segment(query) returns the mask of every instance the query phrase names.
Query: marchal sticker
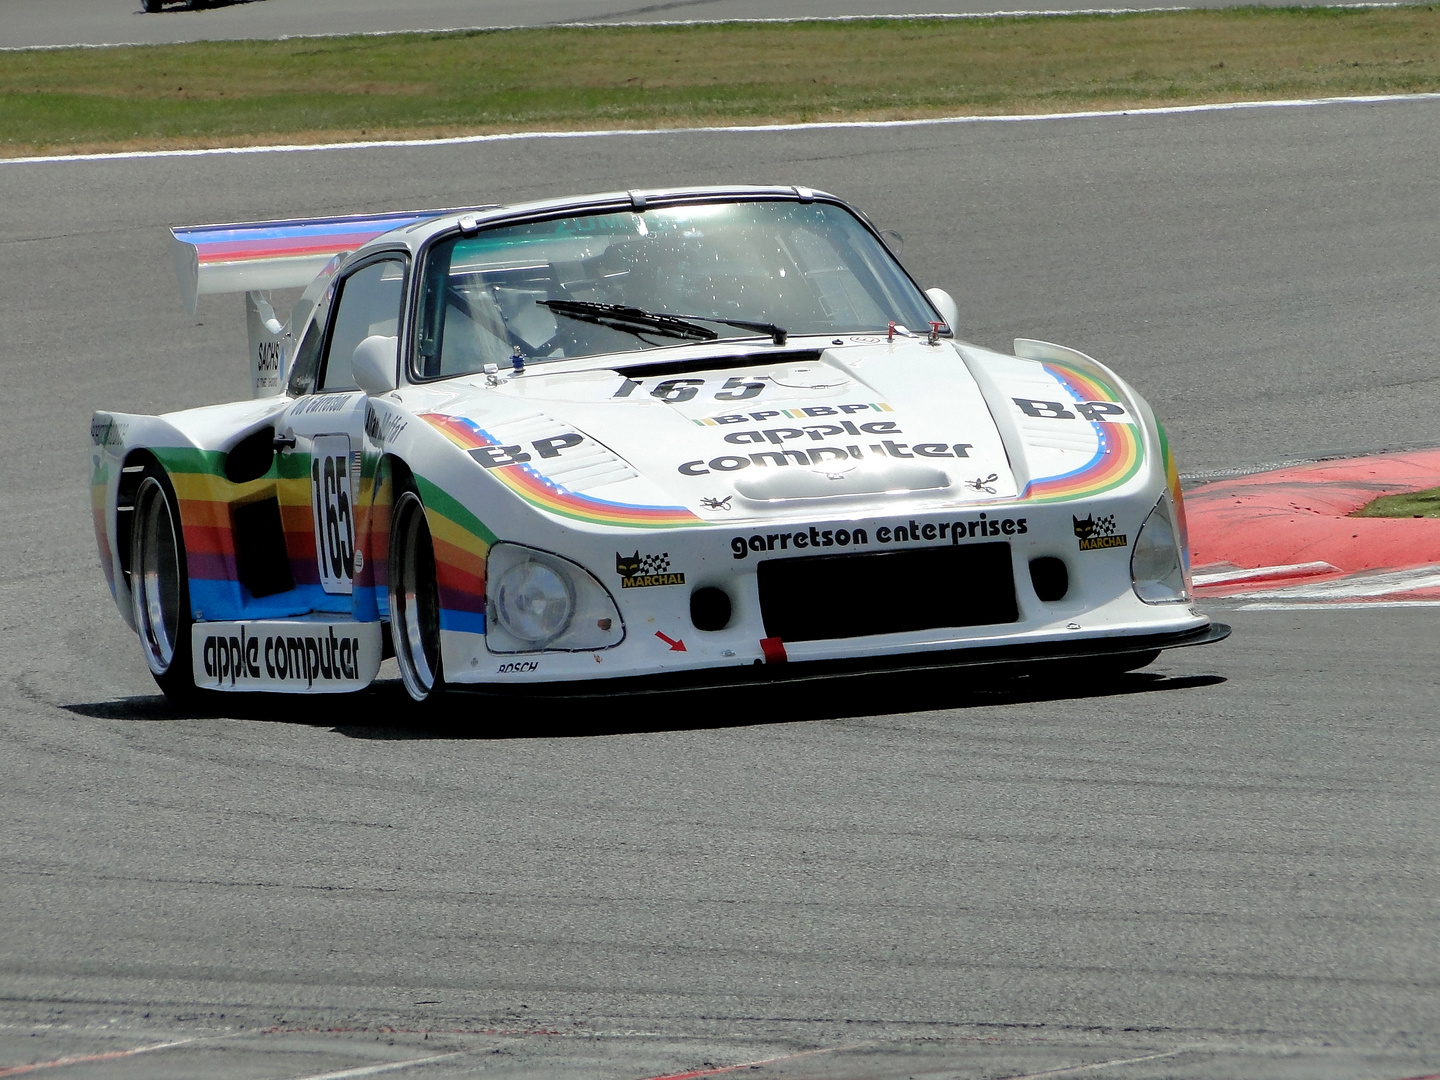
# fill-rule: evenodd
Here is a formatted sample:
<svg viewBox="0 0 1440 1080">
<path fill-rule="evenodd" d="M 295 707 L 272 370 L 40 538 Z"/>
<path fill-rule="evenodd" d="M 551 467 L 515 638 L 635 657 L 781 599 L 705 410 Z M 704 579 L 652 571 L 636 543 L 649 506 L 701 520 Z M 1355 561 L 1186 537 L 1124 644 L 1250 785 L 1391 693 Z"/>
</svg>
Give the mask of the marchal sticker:
<svg viewBox="0 0 1440 1080">
<path fill-rule="evenodd" d="M 1116 534 L 1116 520 L 1113 514 L 1096 518 L 1093 514 L 1084 519 L 1072 516 L 1073 527 L 1080 551 L 1100 550 L 1127 546 L 1128 542 L 1126 534 Z"/>
<path fill-rule="evenodd" d="M 616 570 L 621 578 L 622 588 L 629 588 L 680 585 L 686 584 L 684 572 L 671 572 L 668 553 L 641 555 L 638 550 L 629 557 L 616 552 Z"/>
</svg>

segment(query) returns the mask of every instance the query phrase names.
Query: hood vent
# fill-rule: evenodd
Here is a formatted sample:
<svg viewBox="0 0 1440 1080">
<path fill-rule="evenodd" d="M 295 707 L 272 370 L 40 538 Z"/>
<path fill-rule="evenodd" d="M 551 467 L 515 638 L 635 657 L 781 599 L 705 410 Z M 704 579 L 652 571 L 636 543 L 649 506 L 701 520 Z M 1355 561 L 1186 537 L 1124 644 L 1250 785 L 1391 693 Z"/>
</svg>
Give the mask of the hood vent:
<svg viewBox="0 0 1440 1080">
<path fill-rule="evenodd" d="M 819 361 L 822 354 L 818 349 L 805 351 L 763 352 L 734 356 L 705 357 L 674 361 L 632 365 L 613 369 L 619 374 L 628 378 L 653 377 L 738 368 L 753 368 L 798 363 L 814 363 Z"/>
<path fill-rule="evenodd" d="M 735 481 L 735 490 L 746 502 L 767 503 L 819 500 L 841 497 L 858 497 L 944 489 L 952 485 L 948 474 L 937 467 L 907 463 L 887 463 L 871 468 L 852 467 L 844 471 L 832 471 L 791 468 L 779 469 L 760 476 L 748 475 Z"/>
</svg>

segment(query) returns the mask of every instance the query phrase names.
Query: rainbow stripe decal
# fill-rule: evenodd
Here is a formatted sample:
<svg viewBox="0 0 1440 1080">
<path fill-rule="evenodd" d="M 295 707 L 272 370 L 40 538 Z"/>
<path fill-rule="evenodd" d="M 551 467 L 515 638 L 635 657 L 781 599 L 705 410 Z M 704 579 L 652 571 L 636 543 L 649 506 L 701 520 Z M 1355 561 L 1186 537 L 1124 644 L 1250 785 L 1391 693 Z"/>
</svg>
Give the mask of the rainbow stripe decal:
<svg viewBox="0 0 1440 1080">
<path fill-rule="evenodd" d="M 1120 486 L 1137 474 L 1143 459 L 1143 444 L 1137 423 L 1097 422 L 1090 423 L 1098 441 L 1097 449 L 1090 460 L 1078 468 L 1064 474 L 1030 480 L 1021 497 L 1035 502 L 1052 502 L 1094 495 Z M 1056 360 L 1045 360 L 1041 366 L 1062 386 L 1075 402 L 1106 401 L 1119 403 L 1121 399 L 1113 388 L 1078 366 Z"/>
<path fill-rule="evenodd" d="M 320 611 L 370 622 L 388 614 L 387 587 L 388 541 L 394 481 L 387 475 L 376 477 L 372 461 L 366 460 L 354 502 L 357 566 L 350 594 L 326 594 L 320 580 L 311 507 L 310 455 L 294 452 L 277 457 L 265 477 L 237 485 L 224 478 L 225 453 L 191 448 L 157 448 L 154 452 L 164 466 L 178 497 L 193 617 L 205 621 L 289 618 Z M 424 478 L 416 476 L 432 533 L 442 629 L 485 633 L 485 557 L 496 538 L 471 513 Z M 240 581 L 234 511 L 254 499 L 275 497 L 294 587 L 263 597 L 253 597 Z"/>
<path fill-rule="evenodd" d="M 404 213 L 248 223 L 224 226 L 204 226 L 172 229 L 175 240 L 194 247 L 200 265 L 303 256 L 328 256 L 357 248 L 375 237 L 435 216 L 440 212 Z"/>
<path fill-rule="evenodd" d="M 436 581 L 440 606 L 439 624 L 442 630 L 484 634 L 486 629 L 486 561 L 490 547 L 496 542 L 496 537 L 483 523 L 451 496 L 422 476 L 415 477 L 431 533 L 436 569 Z"/>
<path fill-rule="evenodd" d="M 278 456 L 265 478 L 234 485 L 224 477 L 225 453 L 189 448 L 157 448 L 153 451 L 167 472 L 178 499 L 188 570 L 192 611 L 197 620 L 281 618 L 315 612 L 350 613 L 352 596 L 326 594 L 320 583 L 310 505 L 310 454 L 295 453 Z M 240 583 L 232 509 L 254 499 L 274 496 L 277 500 L 294 589 L 260 598 L 250 596 Z"/>
<path fill-rule="evenodd" d="M 556 515 L 587 523 L 624 528 L 676 528 L 699 524 L 702 520 L 686 508 L 678 506 L 645 506 L 607 501 L 573 492 L 550 480 L 526 462 L 487 469 L 488 473 L 531 505 Z M 503 444 L 470 419 L 426 412 L 420 416 L 464 451 Z"/>
</svg>

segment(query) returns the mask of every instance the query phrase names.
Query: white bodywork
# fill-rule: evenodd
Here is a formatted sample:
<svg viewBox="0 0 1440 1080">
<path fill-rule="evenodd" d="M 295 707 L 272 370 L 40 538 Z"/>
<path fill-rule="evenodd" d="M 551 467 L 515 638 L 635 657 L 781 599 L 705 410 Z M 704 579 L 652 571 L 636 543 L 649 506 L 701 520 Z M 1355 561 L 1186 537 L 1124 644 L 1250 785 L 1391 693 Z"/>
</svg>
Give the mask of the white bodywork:
<svg viewBox="0 0 1440 1080">
<path fill-rule="evenodd" d="M 312 252 L 305 268 L 324 271 L 284 327 L 258 294 L 248 298 L 256 400 L 152 418 L 98 413 L 93 427 L 97 535 L 119 608 L 130 620 L 124 478 L 145 453 L 179 463 L 172 472 L 189 555 L 195 683 L 217 689 L 356 690 L 374 677 L 389 604 L 384 571 L 392 478 L 413 474 L 435 544 L 444 680 L 449 685 L 549 683 L 733 669 L 810 661 L 876 661 L 994 647 L 1038 655 L 1199 643 L 1209 623 L 1182 591 L 1156 604 L 1139 597 L 1131 557 L 1143 523 L 1161 505 L 1183 543 L 1183 507 L 1163 435 L 1147 404 L 1102 364 L 1067 348 L 1019 339 L 1012 357 L 941 335 L 906 330 L 700 342 L 413 383 L 399 363 L 391 386 L 285 396 L 284 382 L 310 319 L 324 319 L 331 281 L 374 252 L 391 250 L 415 261 L 431 238 L 548 211 L 559 203 L 428 218 L 379 236 L 345 259 Z M 881 563 L 831 562 L 835 594 L 816 609 L 849 613 L 831 636 L 786 640 L 768 631 L 757 568 L 781 560 L 963 548 L 1003 544 L 1014 582 L 1014 620 L 866 633 L 867 610 L 886 606 L 873 584 L 854 592 L 848 575 Z M 572 563 L 572 630 L 529 649 L 497 629 L 492 592 L 508 545 Z M 278 676 L 262 660 L 235 667 L 233 642 L 282 639 L 287 625 L 354 639 L 326 678 Z M 264 497 L 276 500 L 294 588 L 255 597 L 244 571 L 244 507 Z M 248 436 L 265 441 L 272 431 L 280 449 L 265 475 L 231 484 L 218 463 Z M 188 256 L 182 265 L 188 303 L 211 287 L 255 289 L 264 269 L 227 267 L 211 284 Z M 720 589 L 732 607 L 724 627 L 700 629 L 691 604 L 699 589 Z M 1069 576 L 1063 598 L 1042 599 L 1032 563 L 1059 559 Z M 895 596 L 928 589 L 926 580 L 894 580 Z M 766 197 L 823 198 L 801 190 L 754 189 Z M 619 204 L 632 196 L 599 196 L 583 205 Z M 276 271 L 293 284 L 294 257 Z M 235 535 L 226 555 L 226 513 Z"/>
</svg>

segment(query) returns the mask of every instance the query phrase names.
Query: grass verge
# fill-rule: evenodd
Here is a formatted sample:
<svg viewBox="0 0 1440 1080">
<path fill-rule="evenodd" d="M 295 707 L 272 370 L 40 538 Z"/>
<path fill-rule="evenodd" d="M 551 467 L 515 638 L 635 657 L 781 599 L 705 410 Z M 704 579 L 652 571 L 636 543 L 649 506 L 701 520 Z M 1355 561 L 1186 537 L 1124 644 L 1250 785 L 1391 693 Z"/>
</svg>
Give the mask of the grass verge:
<svg viewBox="0 0 1440 1080">
<path fill-rule="evenodd" d="M 1440 90 L 1440 8 L 1432 5 L 1381 9 L 1265 8 L 973 20 L 890 19 L 858 22 L 539 29 L 0 53 L 0 155 L 438 136 L 545 128 L 650 127 L 1051 111 Z"/>
<path fill-rule="evenodd" d="M 1355 517 L 1399 518 L 1440 517 L 1440 488 L 1416 492 L 1402 493 L 1379 498 L 1349 515 Z"/>
</svg>

